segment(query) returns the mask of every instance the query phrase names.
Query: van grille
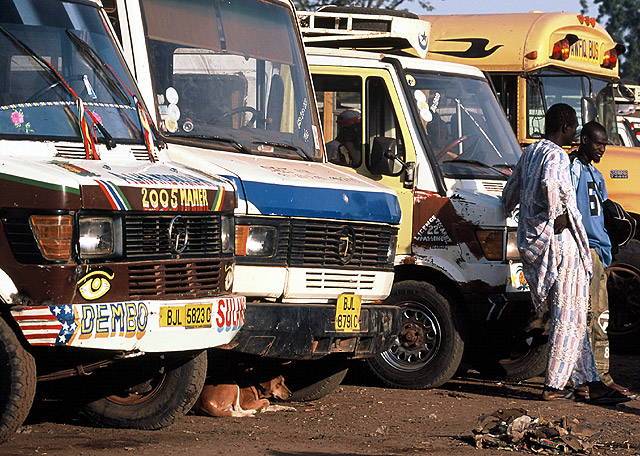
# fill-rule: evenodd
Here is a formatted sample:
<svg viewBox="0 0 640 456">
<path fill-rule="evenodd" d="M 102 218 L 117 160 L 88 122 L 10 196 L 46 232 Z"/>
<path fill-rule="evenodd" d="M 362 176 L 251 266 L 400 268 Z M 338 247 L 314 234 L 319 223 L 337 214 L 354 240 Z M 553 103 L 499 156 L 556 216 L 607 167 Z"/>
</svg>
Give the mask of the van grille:
<svg viewBox="0 0 640 456">
<path fill-rule="evenodd" d="M 181 261 L 168 263 L 153 263 L 131 266 L 129 268 L 129 292 L 132 298 L 157 297 L 204 297 L 217 295 L 220 291 L 220 283 L 221 261 Z"/>
<path fill-rule="evenodd" d="M 295 219 L 291 221 L 290 234 L 291 241 L 290 254 L 290 265 L 296 267 L 335 267 L 351 269 L 355 267 L 373 270 L 393 270 L 393 263 L 387 261 L 388 248 L 392 236 L 396 234 L 397 228 L 386 225 L 367 224 L 354 222 L 350 223 L 344 223 L 333 221 L 307 221 Z M 339 254 L 341 247 L 344 251 L 344 241 L 340 241 L 350 229 L 354 235 L 355 247 L 352 257 L 347 261 Z"/>
<path fill-rule="evenodd" d="M 130 259 L 168 256 L 172 254 L 169 238 L 169 227 L 176 214 L 166 215 L 149 215 L 145 214 L 137 215 L 127 214 L 124 219 L 125 239 L 125 256 Z M 188 240 L 185 250 L 181 252 L 181 256 L 198 255 L 216 256 L 221 253 L 220 215 L 202 215 L 186 214 L 181 216 L 181 221 L 186 227 L 188 234 Z"/>
</svg>

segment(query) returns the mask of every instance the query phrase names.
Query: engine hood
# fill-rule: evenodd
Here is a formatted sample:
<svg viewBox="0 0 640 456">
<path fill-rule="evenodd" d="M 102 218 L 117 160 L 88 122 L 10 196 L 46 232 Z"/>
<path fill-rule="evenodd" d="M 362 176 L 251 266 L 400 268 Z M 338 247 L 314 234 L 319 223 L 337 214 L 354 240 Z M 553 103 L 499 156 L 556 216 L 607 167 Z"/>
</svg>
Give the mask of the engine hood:
<svg viewBox="0 0 640 456">
<path fill-rule="evenodd" d="M 129 162 L 115 163 L 102 160 L 71 160 L 59 159 L 23 161 L 17 158 L 7 157 L 1 161 L 0 185 L 7 201 L 11 201 L 14 207 L 69 210 L 90 209 L 96 210 L 149 211 L 232 211 L 235 206 L 234 187 L 228 180 L 203 175 L 179 165 L 168 162 Z"/>
<path fill-rule="evenodd" d="M 352 172 L 331 164 L 246 155 L 235 153 L 192 148 L 171 144 L 168 152 L 172 159 L 196 169 L 221 175 L 233 181 L 238 193 L 239 202 L 236 214 L 265 215 L 377 222 L 396 224 L 400 222 L 401 213 L 397 196 L 393 190 Z"/>
</svg>

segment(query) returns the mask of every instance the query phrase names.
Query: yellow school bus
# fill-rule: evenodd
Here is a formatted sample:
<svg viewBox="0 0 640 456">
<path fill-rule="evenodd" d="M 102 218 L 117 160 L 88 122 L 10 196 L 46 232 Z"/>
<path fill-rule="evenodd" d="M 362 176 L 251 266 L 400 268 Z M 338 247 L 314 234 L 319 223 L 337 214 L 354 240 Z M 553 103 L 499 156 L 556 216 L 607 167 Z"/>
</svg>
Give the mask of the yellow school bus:
<svg viewBox="0 0 640 456">
<path fill-rule="evenodd" d="M 610 198 L 620 203 L 638 219 L 640 215 L 640 147 L 622 147 L 616 124 L 615 96 L 625 93 L 616 87 L 619 67 L 618 56 L 624 52 L 624 46 L 615 43 L 607 32 L 594 18 L 572 13 L 559 12 L 549 13 L 532 12 L 520 14 L 456 15 L 441 16 L 433 15 L 420 17 L 431 22 L 431 34 L 427 58 L 474 65 L 489 75 L 505 113 L 521 145 L 525 146 L 539 140 L 544 132 L 544 116 L 548 107 L 561 101 L 575 107 L 581 125 L 590 120 L 596 119 L 606 127 L 611 143 L 598 167 L 604 176 Z M 630 292 L 640 286 L 640 242 L 632 240 L 630 244 L 620 250 L 613 265 L 609 270 L 609 282 L 610 302 L 616 302 L 609 319 L 609 336 L 615 335 L 620 344 L 632 341 L 637 347 L 640 340 L 640 315 L 636 293 Z"/>
<path fill-rule="evenodd" d="M 630 212 L 640 214 L 639 187 L 630 180 L 640 175 L 640 149 L 622 147 L 617 129 L 614 96 L 617 92 L 613 85 L 618 81 L 618 57 L 624 50 L 624 46 L 615 43 L 608 33 L 594 18 L 572 13 L 559 12 L 547 13 L 533 12 L 518 14 L 454 15 L 443 16 L 431 15 L 421 17 L 431 23 L 431 39 L 427 58 L 473 65 L 488 73 L 511 125 L 520 143 L 525 146 L 541 138 L 544 132 L 544 115 L 548 107 L 561 101 L 576 108 L 580 124 L 594 118 L 607 127 L 611 144 L 598 167 L 605 177 L 610 197 L 620 203 Z"/>
</svg>

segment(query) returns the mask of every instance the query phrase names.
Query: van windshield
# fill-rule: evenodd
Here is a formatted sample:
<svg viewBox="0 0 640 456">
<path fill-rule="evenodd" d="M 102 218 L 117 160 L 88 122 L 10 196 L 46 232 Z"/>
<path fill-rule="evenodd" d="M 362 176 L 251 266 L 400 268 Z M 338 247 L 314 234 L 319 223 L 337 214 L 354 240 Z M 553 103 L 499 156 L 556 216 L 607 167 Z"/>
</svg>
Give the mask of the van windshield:
<svg viewBox="0 0 640 456">
<path fill-rule="evenodd" d="M 301 43 L 295 31 L 293 13 L 283 5 L 260 0 L 209 1 L 191 0 L 142 0 L 150 64 L 161 132 L 169 139 L 218 140 L 232 141 L 238 152 L 322 161 L 323 151 L 320 143 L 315 103 L 310 91 L 310 81 L 303 62 Z"/>
<path fill-rule="evenodd" d="M 522 151 L 491 89 L 485 80 L 462 76 L 425 73 L 407 69 L 406 78 L 410 93 L 410 98 L 415 102 L 420 123 L 424 128 L 431 147 L 446 176 L 463 178 L 484 177 L 502 177 L 517 163 Z"/>
<path fill-rule="evenodd" d="M 136 89 L 104 21 L 96 7 L 88 4 L 55 0 L 23 0 L 19 1 L 4 1 L 0 13 L 0 58 L 3 63 L 0 67 L 0 139 L 54 139 L 76 141 L 81 140 L 78 103 L 78 97 L 84 106 L 82 114 L 92 126 L 99 142 L 105 140 L 95 121 L 118 143 L 139 143 L 142 139 L 138 114 L 129 89 L 133 95 Z"/>
</svg>

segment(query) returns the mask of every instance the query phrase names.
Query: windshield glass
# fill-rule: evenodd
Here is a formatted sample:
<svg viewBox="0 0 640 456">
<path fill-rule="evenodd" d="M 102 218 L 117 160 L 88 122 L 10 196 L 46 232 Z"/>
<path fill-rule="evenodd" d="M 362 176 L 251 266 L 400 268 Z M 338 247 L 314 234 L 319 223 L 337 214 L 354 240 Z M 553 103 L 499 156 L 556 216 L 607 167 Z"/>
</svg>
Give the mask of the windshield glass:
<svg viewBox="0 0 640 456">
<path fill-rule="evenodd" d="M 576 111 L 579 124 L 576 132 L 580 132 L 584 120 L 583 113 L 584 97 L 595 101 L 597 117 L 589 120 L 595 120 L 604 125 L 607 130 L 610 142 L 619 146 L 620 142 L 616 122 L 616 111 L 614 99 L 613 85 L 607 81 L 579 75 L 571 75 L 558 73 L 532 76 L 528 81 L 527 88 L 527 116 L 528 138 L 541 138 L 544 134 L 544 118 L 546 110 L 555 103 L 565 103 L 573 107 Z"/>
<path fill-rule="evenodd" d="M 239 152 L 321 161 L 323 154 L 319 139 L 316 109 L 302 57 L 302 47 L 294 28 L 295 22 L 290 10 L 283 5 L 257 0 L 212 1 L 196 0 L 141 0 L 144 7 L 148 48 L 161 132 L 169 138 L 180 137 L 233 141 Z"/>
<path fill-rule="evenodd" d="M 4 64 L 0 66 L 0 138 L 9 139 L 31 138 L 40 139 L 81 140 L 75 94 L 83 100 L 85 108 L 84 114 L 91 125 L 94 119 L 118 142 L 140 142 L 142 138 L 137 112 L 130 95 L 102 63 L 109 65 L 130 91 L 135 91 L 135 86 L 128 73 L 99 11 L 93 6 L 56 0 L 22 0 L 18 1 L 4 1 L 0 14 L 0 58 Z M 99 143 L 104 141 L 103 135 L 94 123 L 93 127 Z M 81 51 L 81 43 L 89 46 Z M 49 62 L 53 68 L 49 68 L 44 62 Z M 67 89 L 64 82 L 72 89 Z"/>
<path fill-rule="evenodd" d="M 411 92 L 410 97 L 416 104 L 420 122 L 424 128 L 432 149 L 446 176 L 453 177 L 480 177 L 501 176 L 501 171 L 516 165 L 522 151 L 500 107 L 487 82 L 483 80 L 450 75 L 419 73 L 411 70 L 405 75 Z"/>
</svg>

